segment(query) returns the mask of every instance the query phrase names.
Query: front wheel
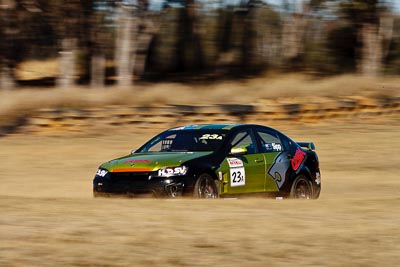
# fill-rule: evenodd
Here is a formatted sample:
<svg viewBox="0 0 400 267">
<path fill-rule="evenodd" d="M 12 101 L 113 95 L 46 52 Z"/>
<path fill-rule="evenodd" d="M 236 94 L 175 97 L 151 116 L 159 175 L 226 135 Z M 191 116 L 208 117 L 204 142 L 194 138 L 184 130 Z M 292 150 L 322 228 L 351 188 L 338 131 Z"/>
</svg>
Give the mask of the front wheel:
<svg viewBox="0 0 400 267">
<path fill-rule="evenodd" d="M 296 177 L 293 183 L 291 188 L 290 195 L 291 198 L 300 199 L 312 199 L 313 194 L 311 182 L 305 177 L 305 176 L 301 175 Z"/>
<path fill-rule="evenodd" d="M 195 184 L 193 193 L 193 197 L 196 198 L 218 198 L 218 190 L 216 182 L 210 175 L 205 173 L 205 174 L 200 175 Z"/>
</svg>

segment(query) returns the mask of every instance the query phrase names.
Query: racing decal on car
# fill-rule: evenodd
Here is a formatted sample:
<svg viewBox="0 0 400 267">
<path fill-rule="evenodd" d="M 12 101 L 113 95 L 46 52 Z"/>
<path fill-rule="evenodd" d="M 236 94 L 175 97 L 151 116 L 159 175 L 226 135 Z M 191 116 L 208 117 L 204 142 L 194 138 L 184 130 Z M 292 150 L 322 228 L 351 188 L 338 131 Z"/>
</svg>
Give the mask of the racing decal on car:
<svg viewBox="0 0 400 267">
<path fill-rule="evenodd" d="M 106 174 L 107 176 L 108 171 L 107 170 L 99 169 L 98 168 L 96 175 L 101 177 L 105 177 Z"/>
<path fill-rule="evenodd" d="M 177 175 L 182 175 L 186 174 L 187 170 L 188 169 L 184 166 L 179 166 L 181 167 L 169 168 L 163 168 L 158 171 L 158 176 L 163 177 L 167 177 Z"/>
<path fill-rule="evenodd" d="M 298 148 L 291 162 L 292 167 L 295 171 L 299 169 L 300 166 L 304 161 L 306 157 L 306 153 L 299 148 Z"/>
<path fill-rule="evenodd" d="M 274 180 L 278 187 L 279 188 L 281 188 L 285 181 L 286 173 L 287 172 L 289 168 L 291 163 L 288 159 L 288 152 L 282 152 L 276 156 L 273 163 L 268 171 L 268 175 L 270 175 Z"/>
<path fill-rule="evenodd" d="M 274 143 L 265 143 L 265 145 L 264 145 L 267 152 L 280 152 L 284 149 L 282 149 L 282 145 L 280 143 L 276 143 L 272 142 Z"/>
<path fill-rule="evenodd" d="M 230 167 L 232 168 L 239 167 L 243 167 L 243 161 L 241 159 L 235 158 L 228 158 L 227 160 Z"/>
<path fill-rule="evenodd" d="M 237 158 L 228 158 L 227 160 L 230 167 L 230 183 L 231 187 L 242 186 L 246 185 L 245 184 L 245 171 L 243 163 L 243 161 Z"/>
<path fill-rule="evenodd" d="M 221 140 L 223 139 L 222 135 L 216 134 L 203 134 L 202 137 L 198 138 L 201 140 Z"/>
<path fill-rule="evenodd" d="M 147 163 L 151 162 L 151 160 L 143 159 L 135 159 L 131 160 L 127 160 L 126 162 L 139 163 Z"/>
<path fill-rule="evenodd" d="M 153 170 L 150 168 L 120 168 L 118 169 L 114 169 L 110 172 L 114 173 L 131 172 L 149 172 Z"/>
<path fill-rule="evenodd" d="M 132 165 L 134 165 L 136 163 L 150 163 L 151 161 L 152 160 L 140 159 L 136 159 L 132 160 L 127 160 L 124 162 L 129 163 Z"/>
</svg>

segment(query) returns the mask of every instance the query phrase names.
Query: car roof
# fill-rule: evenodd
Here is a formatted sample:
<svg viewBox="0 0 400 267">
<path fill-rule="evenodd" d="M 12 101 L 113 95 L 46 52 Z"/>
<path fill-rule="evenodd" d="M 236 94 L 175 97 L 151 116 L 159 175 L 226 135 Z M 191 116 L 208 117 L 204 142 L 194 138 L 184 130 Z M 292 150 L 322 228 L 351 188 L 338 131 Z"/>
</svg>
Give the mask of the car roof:
<svg viewBox="0 0 400 267">
<path fill-rule="evenodd" d="M 275 131 L 280 133 L 280 134 L 284 135 L 283 133 L 278 130 L 268 126 L 256 124 L 237 124 L 234 123 L 230 124 L 198 124 L 175 127 L 167 130 L 167 131 L 188 130 L 221 130 L 230 131 L 234 129 L 241 129 L 249 127 L 252 128 L 262 128 Z"/>
</svg>

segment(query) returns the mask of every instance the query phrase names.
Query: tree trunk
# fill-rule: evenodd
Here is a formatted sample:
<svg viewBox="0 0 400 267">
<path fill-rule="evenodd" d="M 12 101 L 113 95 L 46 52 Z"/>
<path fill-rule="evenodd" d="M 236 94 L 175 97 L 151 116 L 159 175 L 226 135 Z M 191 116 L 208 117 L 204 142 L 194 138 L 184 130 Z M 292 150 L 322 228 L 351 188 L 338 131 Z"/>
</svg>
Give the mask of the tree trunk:
<svg viewBox="0 0 400 267">
<path fill-rule="evenodd" d="M 383 69 L 383 63 L 384 59 L 388 54 L 393 35 L 394 20 L 393 16 L 388 13 L 380 13 L 378 24 L 368 23 L 364 23 L 361 28 L 360 33 L 360 37 L 362 42 L 361 57 L 359 64 L 358 69 L 361 74 L 365 76 L 372 76 L 370 77 L 378 76 L 382 73 Z"/>
<path fill-rule="evenodd" d="M 10 90 L 15 88 L 15 82 L 13 74 L 13 70 L 7 66 L 1 66 L 0 69 L 0 89 Z"/>
<path fill-rule="evenodd" d="M 393 38 L 394 22 L 394 16 L 389 13 L 383 13 L 380 18 L 379 33 L 382 39 L 382 51 L 383 57 L 387 57 L 389 53 L 391 43 Z"/>
<path fill-rule="evenodd" d="M 304 37 L 305 33 L 306 21 L 303 14 L 299 14 L 297 13 L 286 19 L 283 24 L 282 41 L 282 50 L 284 58 L 290 60 L 298 57 L 303 52 L 304 48 Z"/>
<path fill-rule="evenodd" d="M 293 6 L 294 12 L 288 17 L 284 19 L 282 33 L 282 54 L 285 61 L 293 63 L 295 67 L 299 63 L 298 60 L 304 52 L 305 48 L 305 36 L 308 22 L 309 6 L 309 2 L 305 1 L 301 2 L 293 0 Z"/>
<path fill-rule="evenodd" d="M 377 25 L 368 23 L 362 25 L 360 33 L 360 37 L 362 42 L 361 57 L 359 64 L 359 71 L 362 75 L 374 77 L 379 75 L 381 71 L 382 65 L 382 61 L 383 55 L 381 38 L 380 38 Z"/>
<path fill-rule="evenodd" d="M 133 85 L 133 70 L 135 58 L 135 50 L 133 40 L 134 31 L 136 23 L 128 10 L 122 7 L 120 16 L 119 21 L 119 26 L 117 35 L 116 52 L 115 59 L 117 71 L 117 85 L 124 87 L 129 87 Z"/>
<path fill-rule="evenodd" d="M 58 53 L 60 54 L 60 59 L 59 64 L 60 64 L 58 81 L 57 82 L 58 87 L 64 89 L 69 88 L 74 85 L 74 83 L 76 72 L 76 48 L 77 40 L 73 38 L 66 38 L 61 41 L 61 45 L 62 51 Z"/>
<path fill-rule="evenodd" d="M 91 87 L 94 88 L 102 88 L 104 87 L 105 77 L 105 70 L 106 60 L 104 55 L 102 54 L 97 53 L 97 54 L 92 55 L 91 62 Z"/>
<path fill-rule="evenodd" d="M 150 52 L 150 46 L 153 39 L 155 35 L 159 29 L 151 18 L 141 18 L 140 25 L 141 31 L 137 33 L 136 44 L 136 56 L 135 60 L 134 73 L 140 76 L 144 74 L 146 66 L 147 58 Z"/>
<path fill-rule="evenodd" d="M 0 41 L 0 89 L 14 89 L 15 85 L 14 72 L 14 66 L 15 64 L 14 59 L 11 55 L 12 55 L 13 43 L 17 30 L 11 26 L 13 24 L 11 20 L 16 19 L 15 8 L 16 10 L 16 4 L 15 0 L 0 0 L 0 23 L 3 25 L 0 25 L 0 36 L 3 38 Z"/>
</svg>

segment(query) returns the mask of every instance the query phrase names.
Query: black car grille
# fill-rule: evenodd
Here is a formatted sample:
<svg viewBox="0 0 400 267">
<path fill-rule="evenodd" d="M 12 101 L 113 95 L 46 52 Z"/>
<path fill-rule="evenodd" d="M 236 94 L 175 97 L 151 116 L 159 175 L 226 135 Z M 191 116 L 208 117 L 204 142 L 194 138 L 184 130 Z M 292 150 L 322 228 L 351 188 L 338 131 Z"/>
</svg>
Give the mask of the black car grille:
<svg viewBox="0 0 400 267">
<path fill-rule="evenodd" d="M 148 181 L 148 180 L 150 173 L 146 173 L 140 172 L 142 173 L 136 173 L 128 172 L 126 173 L 111 173 L 111 177 L 112 181 L 118 182 L 118 181 L 137 182 L 144 182 Z"/>
<path fill-rule="evenodd" d="M 150 189 L 151 179 L 149 179 L 150 173 L 146 172 L 147 173 L 140 172 L 142 173 L 134 173 L 128 172 L 130 173 L 111 173 L 110 177 L 111 185 L 110 183 L 111 187 L 115 190 L 112 191 L 125 192 L 134 192 L 147 191 Z"/>
</svg>

